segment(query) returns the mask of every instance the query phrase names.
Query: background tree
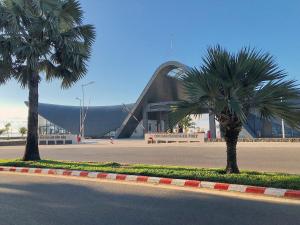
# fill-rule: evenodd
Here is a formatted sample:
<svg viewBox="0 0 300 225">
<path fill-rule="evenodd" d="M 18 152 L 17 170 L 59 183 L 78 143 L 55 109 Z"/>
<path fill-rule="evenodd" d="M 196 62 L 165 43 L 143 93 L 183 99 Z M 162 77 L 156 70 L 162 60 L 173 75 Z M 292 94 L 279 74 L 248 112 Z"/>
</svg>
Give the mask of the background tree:
<svg viewBox="0 0 300 225">
<path fill-rule="evenodd" d="M 195 124 L 192 119 L 191 116 L 187 115 L 189 116 L 186 116 L 179 121 L 178 123 L 179 133 L 182 133 L 183 131 L 184 130 L 188 130 L 186 129 L 190 128 L 195 125 Z"/>
<path fill-rule="evenodd" d="M 19 133 L 20 133 L 22 137 L 27 133 L 27 128 L 26 127 L 23 127 L 19 128 Z"/>
<path fill-rule="evenodd" d="M 9 132 L 11 128 L 11 123 L 6 123 L 5 125 L 5 129 L 4 127 L 6 134 L 7 132 L 7 136 L 9 139 Z"/>
<path fill-rule="evenodd" d="M 294 100 L 300 97 L 299 87 L 294 80 L 287 79 L 287 74 L 279 68 L 270 54 L 248 48 L 244 48 L 235 55 L 218 46 L 208 49 L 207 54 L 203 59 L 203 63 L 200 69 L 193 68 L 180 78 L 183 83 L 188 96 L 187 100 L 180 103 L 174 107 L 173 117 L 179 119 L 191 114 L 202 114 L 206 112 L 213 114 L 219 123 L 223 133 L 227 148 L 227 158 L 226 173 L 239 173 L 236 155 L 236 148 L 238 137 L 244 123 L 246 123 L 249 113 L 254 113 L 263 119 L 282 118 L 289 126 L 299 128 L 300 116 L 300 106 Z"/>
<path fill-rule="evenodd" d="M 9 78 L 14 78 L 20 83 L 22 87 L 28 87 L 29 91 L 28 110 L 28 132 L 25 152 L 22 160 L 40 160 L 38 145 L 38 88 L 42 74 L 48 82 L 56 78 L 62 80 L 61 88 L 68 88 L 86 74 L 87 70 L 86 63 L 90 56 L 91 48 L 93 42 L 95 38 L 95 31 L 93 25 L 83 25 L 83 12 L 77 0 L 4 0 L 0 2 L 0 27 L 1 31 L 0 36 L 0 82 L 5 83 Z"/>
<path fill-rule="evenodd" d="M 5 129 L 0 129 L 0 137 L 5 131 Z"/>
</svg>

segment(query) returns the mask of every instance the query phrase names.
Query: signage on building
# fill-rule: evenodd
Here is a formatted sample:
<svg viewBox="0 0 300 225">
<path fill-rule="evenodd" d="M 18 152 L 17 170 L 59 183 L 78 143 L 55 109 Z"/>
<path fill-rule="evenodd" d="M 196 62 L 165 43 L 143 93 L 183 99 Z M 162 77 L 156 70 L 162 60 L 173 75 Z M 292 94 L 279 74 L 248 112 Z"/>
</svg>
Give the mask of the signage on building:
<svg viewBox="0 0 300 225">
<path fill-rule="evenodd" d="M 162 143 L 181 142 L 204 142 L 204 133 L 149 133 L 145 134 L 145 141 L 148 143 L 158 143 L 162 142 Z"/>
<path fill-rule="evenodd" d="M 39 135 L 39 144 L 42 145 L 48 145 L 65 144 L 73 144 L 77 143 L 77 139 L 76 135 L 67 134 L 65 135 L 60 135 L 54 134 L 52 135 Z"/>
</svg>

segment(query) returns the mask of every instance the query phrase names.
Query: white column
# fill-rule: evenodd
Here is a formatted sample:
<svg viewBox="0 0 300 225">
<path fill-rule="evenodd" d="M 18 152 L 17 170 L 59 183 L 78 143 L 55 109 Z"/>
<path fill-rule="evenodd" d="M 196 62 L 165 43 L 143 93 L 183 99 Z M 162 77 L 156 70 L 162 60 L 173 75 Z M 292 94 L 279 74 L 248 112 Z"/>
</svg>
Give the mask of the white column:
<svg viewBox="0 0 300 225">
<path fill-rule="evenodd" d="M 215 115 L 213 114 L 209 114 L 209 127 L 211 135 L 211 138 L 216 138 L 216 128 L 215 119 Z"/>
</svg>

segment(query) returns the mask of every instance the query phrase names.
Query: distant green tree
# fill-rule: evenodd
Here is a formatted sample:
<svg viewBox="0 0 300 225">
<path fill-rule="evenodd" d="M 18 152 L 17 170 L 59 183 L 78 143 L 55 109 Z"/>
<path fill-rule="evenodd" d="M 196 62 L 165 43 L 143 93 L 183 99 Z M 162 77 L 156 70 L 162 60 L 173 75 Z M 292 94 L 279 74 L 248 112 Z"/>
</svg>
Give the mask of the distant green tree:
<svg viewBox="0 0 300 225">
<path fill-rule="evenodd" d="M 0 135 L 2 135 L 5 131 L 5 129 L 0 129 Z"/>
<path fill-rule="evenodd" d="M 9 139 L 9 132 L 11 127 L 11 123 L 7 123 L 6 122 L 5 127 L 4 129 L 7 134 L 7 135 Z"/>
<path fill-rule="evenodd" d="M 27 132 L 27 128 L 25 127 L 21 127 L 20 129 L 19 127 L 19 132 L 22 136 L 23 137 Z"/>
<path fill-rule="evenodd" d="M 182 133 L 184 129 L 187 130 L 189 128 L 193 127 L 195 124 L 192 119 L 191 116 L 187 115 L 189 116 L 186 116 L 178 122 L 179 132 L 180 133 Z"/>
<path fill-rule="evenodd" d="M 38 86 L 43 75 L 48 82 L 54 79 L 60 79 L 62 88 L 67 88 L 71 86 L 80 79 L 87 73 L 87 61 L 90 57 L 92 44 L 95 38 L 95 30 L 93 25 L 83 25 L 83 12 L 78 0 L 0 0 L 0 7 L 0 84 L 5 82 L 11 78 L 15 79 L 20 83 L 22 87 L 28 87 L 29 91 L 28 110 L 28 130 L 25 153 L 22 160 L 40 160 L 38 144 Z"/>
<path fill-rule="evenodd" d="M 180 78 L 183 83 L 187 96 L 187 100 L 179 102 L 174 108 L 173 117 L 180 119 L 187 115 L 196 114 L 211 113 L 219 123 L 226 142 L 227 150 L 227 158 L 226 173 L 239 173 L 239 169 L 237 164 L 236 149 L 238 138 L 243 125 L 247 122 L 248 115 L 254 112 L 262 118 L 268 120 L 272 118 L 282 118 L 289 126 L 299 128 L 300 120 L 300 105 L 294 100 L 300 98 L 300 92 L 299 85 L 293 80 L 289 80 L 286 73 L 278 67 L 271 55 L 254 49 L 244 48 L 236 54 L 231 53 L 219 46 L 208 49 L 207 54 L 203 59 L 203 63 L 200 69 L 195 68 L 190 70 Z"/>
</svg>

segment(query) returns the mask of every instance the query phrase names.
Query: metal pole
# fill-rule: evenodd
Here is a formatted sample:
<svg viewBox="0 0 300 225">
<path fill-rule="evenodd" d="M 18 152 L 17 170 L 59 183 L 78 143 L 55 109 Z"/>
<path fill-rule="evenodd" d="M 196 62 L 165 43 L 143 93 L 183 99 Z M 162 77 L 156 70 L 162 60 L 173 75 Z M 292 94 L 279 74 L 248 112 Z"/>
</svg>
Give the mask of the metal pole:
<svg viewBox="0 0 300 225">
<path fill-rule="evenodd" d="M 81 99 L 79 99 L 80 103 L 80 109 L 79 107 L 80 111 L 80 127 L 79 134 L 81 138 L 82 123 L 82 103 Z"/>
<path fill-rule="evenodd" d="M 81 128 L 81 135 L 83 140 L 84 138 L 85 133 L 84 130 L 84 123 L 85 125 L 84 117 L 85 111 L 84 106 L 85 108 L 84 103 L 84 96 L 85 98 L 84 93 L 84 87 L 85 85 L 80 86 L 82 87 L 82 103 L 81 118 L 81 122 L 82 120 L 81 125 L 82 123 Z"/>
<path fill-rule="evenodd" d="M 282 138 L 285 138 L 285 131 L 284 120 L 282 119 L 281 123 L 282 121 Z M 282 101 L 282 96 L 281 98 L 281 103 Z"/>
<path fill-rule="evenodd" d="M 77 97 L 76 100 L 79 100 L 79 104 L 80 108 L 79 107 L 80 111 L 80 120 L 79 123 L 80 121 L 79 126 L 79 134 L 81 137 L 82 125 L 82 103 L 81 99 Z"/>
<path fill-rule="evenodd" d="M 82 117 L 82 119 L 84 122 L 87 116 L 87 113 L 90 105 L 90 101 L 89 99 L 89 103 L 86 107 L 84 116 L 83 114 Z"/>
<path fill-rule="evenodd" d="M 285 138 L 285 131 L 284 120 L 282 118 L 282 138 Z"/>
<path fill-rule="evenodd" d="M 88 109 L 85 109 L 84 100 L 85 97 L 84 88 L 85 87 L 94 83 L 96 82 L 92 81 L 91 82 L 81 85 L 82 89 L 82 113 L 81 117 L 82 121 L 82 139 L 84 139 L 85 135 L 85 124 L 86 110 Z"/>
</svg>

